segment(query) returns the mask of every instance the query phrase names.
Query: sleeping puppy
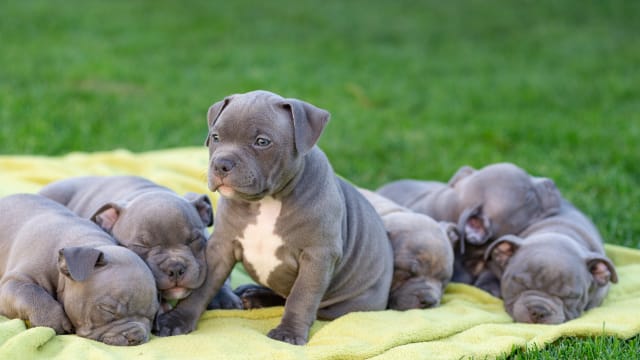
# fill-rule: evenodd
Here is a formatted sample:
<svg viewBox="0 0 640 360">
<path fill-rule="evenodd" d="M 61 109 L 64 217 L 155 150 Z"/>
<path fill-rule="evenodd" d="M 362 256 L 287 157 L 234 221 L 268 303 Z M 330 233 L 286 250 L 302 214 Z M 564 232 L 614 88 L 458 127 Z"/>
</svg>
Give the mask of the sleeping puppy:
<svg viewBox="0 0 640 360">
<path fill-rule="evenodd" d="M 135 176 L 87 176 L 67 179 L 54 182 L 41 189 L 40 194 L 64 205 L 82 217 L 91 219 L 115 238 L 117 242 L 138 254 L 147 264 L 153 273 L 161 296 L 164 300 L 163 307 L 169 307 L 171 303 L 182 300 L 203 284 L 206 274 L 205 248 L 208 234 L 207 229 L 213 222 L 213 210 L 208 196 L 190 193 L 182 197 L 170 190 L 146 179 Z M 237 308 L 241 306 L 240 299 L 225 285 L 216 298 L 216 303 L 225 308 Z"/>
<path fill-rule="evenodd" d="M 561 197 L 551 179 L 532 177 L 522 169 L 510 163 L 496 163 L 477 170 L 467 166 L 461 167 L 448 183 L 431 181 L 401 180 L 390 183 L 380 188 L 376 192 L 414 211 L 427 215 L 438 221 L 453 222 L 458 224 L 458 232 L 461 240 L 455 250 L 455 259 L 453 281 L 472 284 L 499 296 L 499 280 L 485 267 L 484 252 L 489 242 L 503 235 L 517 233 L 536 221 L 556 212 L 559 207 Z"/>
<path fill-rule="evenodd" d="M 425 215 L 413 212 L 394 203 L 386 198 L 368 190 L 359 188 L 360 193 L 371 203 L 383 222 L 393 249 L 394 257 L 394 269 L 388 305 L 388 309 L 403 310 L 434 307 L 439 305 L 444 289 L 452 277 L 453 269 L 453 250 L 446 232 L 442 225 Z M 258 285 L 243 285 L 233 291 L 241 298 L 245 309 L 284 305 L 285 299 L 279 296 L 269 289 Z"/>
<path fill-rule="evenodd" d="M 452 277 L 454 256 L 451 244 L 447 234 L 440 224 L 428 216 L 414 212 L 397 204 L 382 196 L 365 189 L 359 189 L 381 217 L 393 248 L 394 256 L 394 269 L 388 307 L 392 309 L 403 310 L 434 307 L 439 305 L 444 289 Z"/>
<path fill-rule="evenodd" d="M 518 322 L 548 324 L 558 324 L 579 317 L 584 311 L 600 305 L 608 291 L 610 282 L 617 283 L 617 277 L 614 265 L 605 255 L 600 235 L 593 223 L 572 205 L 564 199 L 560 211 L 555 215 L 536 222 L 517 235 L 507 235 L 497 240 L 488 247 L 486 254 L 488 265 L 501 280 L 501 290 L 507 312 Z"/>
<path fill-rule="evenodd" d="M 61 205 L 41 196 L 30 194 L 15 194 L 0 199 L 0 284 L 0 314 L 12 318 L 24 319 L 31 326 L 44 326 L 53 328 L 57 334 L 75 333 L 80 336 L 113 345 L 137 345 L 149 340 L 152 321 L 158 309 L 157 293 L 153 276 L 142 260 L 130 250 L 117 245 L 113 239 L 92 222 L 77 216 Z"/>
<path fill-rule="evenodd" d="M 222 195 L 218 203 L 215 226 L 207 247 L 208 274 L 204 286 L 172 310 L 158 317 L 159 335 L 185 334 L 193 330 L 208 301 L 218 290 L 236 262 L 241 261 L 252 279 L 287 299 L 281 323 L 267 334 L 271 338 L 293 344 L 303 344 L 307 342 L 310 327 L 316 318 L 333 319 L 353 311 L 382 310 L 386 308 L 393 269 L 392 250 L 381 220 L 372 207 L 356 189 L 335 175 L 325 154 L 315 145 L 329 119 L 329 113 L 301 100 L 285 98 L 266 91 L 254 91 L 249 93 L 232 95 L 212 105 L 208 113 L 209 131 L 206 142 L 209 152 L 208 186 Z"/>
</svg>

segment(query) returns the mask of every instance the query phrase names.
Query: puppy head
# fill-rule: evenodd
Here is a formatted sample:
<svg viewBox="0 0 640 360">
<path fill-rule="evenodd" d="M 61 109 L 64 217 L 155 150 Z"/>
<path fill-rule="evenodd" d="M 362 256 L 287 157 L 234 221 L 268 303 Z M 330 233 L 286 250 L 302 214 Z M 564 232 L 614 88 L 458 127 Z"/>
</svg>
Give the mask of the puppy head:
<svg viewBox="0 0 640 360">
<path fill-rule="evenodd" d="M 434 307 L 439 305 L 444 289 L 452 277 L 453 271 L 453 252 L 449 240 L 440 225 L 428 217 L 420 214 L 406 213 L 396 213 L 385 216 L 385 224 L 394 252 L 394 271 L 389 300 L 389 308 L 399 310 Z"/>
<path fill-rule="evenodd" d="M 552 180 L 545 178 L 534 178 L 518 167 L 509 163 L 499 163 L 487 166 L 479 170 L 475 170 L 467 166 L 461 168 L 448 183 L 457 194 L 462 206 L 459 224 L 466 242 L 476 245 L 484 244 L 490 239 L 494 239 L 507 234 L 519 233 L 533 221 L 553 214 L 560 208 L 561 196 Z"/>
<path fill-rule="evenodd" d="M 609 259 L 600 254 L 585 251 L 577 245 L 573 239 L 561 234 L 546 233 L 529 237 L 525 240 L 511 235 L 499 239 L 487 248 L 486 257 L 489 261 L 489 266 L 501 279 L 501 291 L 507 311 L 517 322 L 549 324 L 558 324 L 579 317 L 583 311 L 600 304 L 608 289 L 610 282 L 618 282 L 614 266 Z"/>
<path fill-rule="evenodd" d="M 139 255 L 147 264 L 155 277 L 158 290 L 165 300 L 179 300 L 189 295 L 193 289 L 200 287 L 205 280 L 206 272 L 205 252 L 207 237 L 206 226 L 211 225 L 213 221 L 211 204 L 207 195 L 187 194 L 184 198 L 167 191 L 158 191 L 145 193 L 129 202 L 109 203 L 99 209 L 93 217 L 94 221 L 113 236 L 119 243 Z"/>
<path fill-rule="evenodd" d="M 103 246 L 99 248 L 78 247 L 61 249 L 59 253 L 58 266 L 60 273 L 64 278 L 64 286 L 59 290 L 58 295 L 70 320 L 74 327 L 77 335 L 112 345 L 138 345 L 149 340 L 152 321 L 159 308 L 153 276 L 142 260 L 132 252 L 120 246 Z"/>
<path fill-rule="evenodd" d="M 252 201 L 274 194 L 283 189 L 301 169 L 303 156 L 310 151 L 317 142 L 329 118 L 329 113 L 301 100 L 283 98 L 278 95 L 265 91 L 254 91 L 249 93 L 232 95 L 211 106 L 208 112 L 209 132 L 205 144 L 209 149 L 210 160 L 208 175 L 208 186 L 213 191 L 218 190 L 222 196 Z"/>
</svg>

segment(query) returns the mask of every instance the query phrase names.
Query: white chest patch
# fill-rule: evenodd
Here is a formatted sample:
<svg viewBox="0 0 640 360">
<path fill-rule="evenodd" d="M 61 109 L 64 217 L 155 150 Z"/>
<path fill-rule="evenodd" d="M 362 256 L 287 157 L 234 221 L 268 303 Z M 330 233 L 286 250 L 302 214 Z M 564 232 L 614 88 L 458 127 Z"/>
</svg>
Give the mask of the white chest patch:
<svg viewBox="0 0 640 360">
<path fill-rule="evenodd" d="M 238 240 L 242 244 L 244 260 L 252 265 L 258 276 L 260 283 L 266 285 L 270 274 L 281 262 L 276 256 L 276 250 L 283 245 L 283 239 L 279 236 L 275 234 L 275 225 L 280 213 L 282 203 L 270 197 L 260 200 L 258 212 L 255 224 L 249 224 L 245 229 L 243 234 Z"/>
</svg>

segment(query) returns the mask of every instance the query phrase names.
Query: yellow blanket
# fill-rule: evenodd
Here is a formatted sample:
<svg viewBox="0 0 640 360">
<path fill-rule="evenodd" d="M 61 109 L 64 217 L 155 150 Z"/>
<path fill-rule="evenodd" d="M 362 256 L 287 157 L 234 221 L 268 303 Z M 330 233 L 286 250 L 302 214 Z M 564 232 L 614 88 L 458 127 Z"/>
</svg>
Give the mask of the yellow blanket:
<svg viewBox="0 0 640 360">
<path fill-rule="evenodd" d="M 331 322 L 317 321 L 312 328 L 309 343 L 305 346 L 294 346 L 271 340 L 264 335 L 279 323 L 283 307 L 246 311 L 219 310 L 206 312 L 200 320 L 197 330 L 190 334 L 165 338 L 153 337 L 147 344 L 131 347 L 110 346 L 73 335 L 56 336 L 52 329 L 40 327 L 27 329 L 23 321 L 0 318 L 0 359 L 120 359 L 124 358 L 147 359 L 233 359 L 258 358 L 287 359 L 351 358 L 407 359 L 418 358 L 441 359 L 457 359 L 467 356 L 478 358 L 492 357 L 509 352 L 514 347 L 542 346 L 563 336 L 584 336 L 611 335 L 626 339 L 640 333 L 640 251 L 607 244 L 607 253 L 617 266 L 619 283 L 613 286 L 603 305 L 586 313 L 581 318 L 559 325 L 535 325 L 514 323 L 503 309 L 501 301 L 480 290 L 461 284 L 448 285 L 440 308 L 423 310 L 352 313 Z M 93 174 L 98 175 L 135 174 L 147 177 L 180 193 L 190 191 L 208 193 L 206 186 L 207 150 L 203 148 L 185 148 L 136 154 L 125 151 L 86 154 L 74 153 L 62 157 L 0 156 L 0 196 L 18 192 L 35 192 L 48 182 L 67 177 Z M 234 286 L 250 280 L 237 269 L 233 275 Z"/>
</svg>

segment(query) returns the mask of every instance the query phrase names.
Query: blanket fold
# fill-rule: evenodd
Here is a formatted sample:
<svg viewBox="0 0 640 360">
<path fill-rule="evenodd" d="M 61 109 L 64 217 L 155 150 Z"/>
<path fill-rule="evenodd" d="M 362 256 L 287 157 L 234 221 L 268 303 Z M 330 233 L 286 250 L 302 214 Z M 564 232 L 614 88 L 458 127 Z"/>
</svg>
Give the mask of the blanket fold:
<svg viewBox="0 0 640 360">
<path fill-rule="evenodd" d="M 309 342 L 306 346 L 295 346 L 268 339 L 265 334 L 279 323 L 284 308 L 278 307 L 246 311 L 234 310 L 215 310 L 205 312 L 199 321 L 197 330 L 190 334 L 163 338 L 153 336 L 148 343 L 131 347 L 116 347 L 71 335 L 56 335 L 52 329 L 42 327 L 28 328 L 23 321 L 0 316 L 0 359 L 22 358 L 37 359 L 120 359 L 125 358 L 148 359 L 203 359 L 208 358 L 243 359 L 249 358 L 300 359 L 357 358 L 394 359 L 420 358 L 439 359 L 457 359 L 469 356 L 477 358 L 494 357 L 511 351 L 513 347 L 541 347 L 563 336 L 588 336 L 609 335 L 627 339 L 640 333 L 640 317 L 634 315 L 640 307 L 640 250 L 605 244 L 607 254 L 617 267 L 619 283 L 612 286 L 602 306 L 588 311 L 580 318 L 558 325 L 517 324 L 513 322 L 503 308 L 502 301 L 479 289 L 462 284 L 452 283 L 447 287 L 440 307 L 426 310 L 364 312 L 348 314 L 333 321 L 316 321 L 311 330 Z M 214 203 L 218 196 L 209 192 L 206 186 L 207 152 L 205 148 L 181 148 L 141 153 L 133 153 L 123 150 L 95 153 L 73 153 L 59 157 L 31 156 L 0 156 L 0 196 L 21 192 L 33 193 L 49 182 L 72 176 L 91 175 L 117 175 L 130 174 L 143 176 L 181 193 L 190 191 L 208 194 Z M 239 266 L 232 274 L 233 287 L 252 281 Z"/>
</svg>

